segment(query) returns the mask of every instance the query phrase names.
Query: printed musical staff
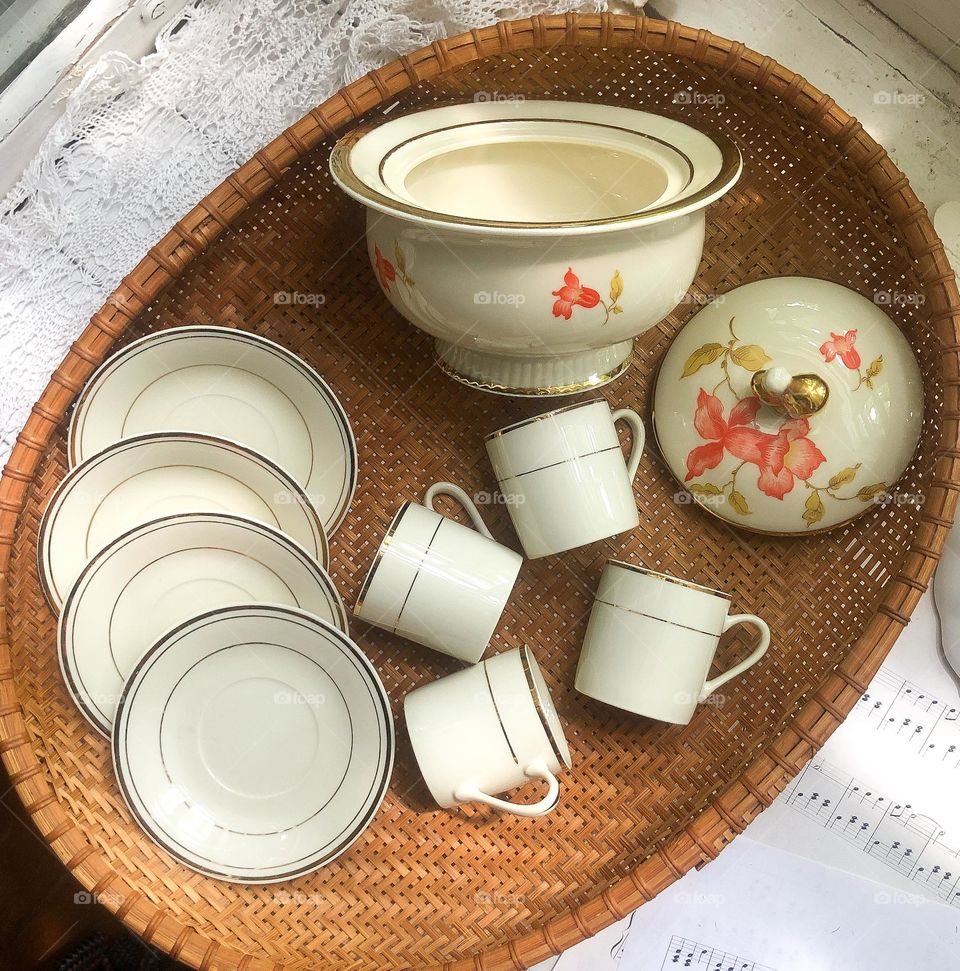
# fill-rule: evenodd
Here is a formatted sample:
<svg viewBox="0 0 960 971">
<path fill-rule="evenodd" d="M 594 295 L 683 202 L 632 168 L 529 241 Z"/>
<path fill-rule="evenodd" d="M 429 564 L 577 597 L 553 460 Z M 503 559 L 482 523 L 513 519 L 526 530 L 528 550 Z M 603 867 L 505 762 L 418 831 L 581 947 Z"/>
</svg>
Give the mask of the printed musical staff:
<svg viewBox="0 0 960 971">
<path fill-rule="evenodd" d="M 661 967 L 661 971 L 678 971 L 678 969 L 695 969 L 695 971 L 777 971 L 767 965 L 760 964 L 722 950 L 674 935 L 671 939 Z"/>
<path fill-rule="evenodd" d="M 960 768 L 960 708 L 942 700 L 882 666 L 868 689 L 856 704 L 852 715 L 865 721 L 893 741 L 905 745 L 926 760 L 936 759 L 954 769 Z"/>
<path fill-rule="evenodd" d="M 947 844 L 945 831 L 936 820 L 916 812 L 909 802 L 898 802 L 866 786 L 822 759 L 815 759 L 788 785 L 783 797 L 787 805 L 918 885 L 926 893 L 954 906 L 960 907 L 960 849 Z"/>
</svg>

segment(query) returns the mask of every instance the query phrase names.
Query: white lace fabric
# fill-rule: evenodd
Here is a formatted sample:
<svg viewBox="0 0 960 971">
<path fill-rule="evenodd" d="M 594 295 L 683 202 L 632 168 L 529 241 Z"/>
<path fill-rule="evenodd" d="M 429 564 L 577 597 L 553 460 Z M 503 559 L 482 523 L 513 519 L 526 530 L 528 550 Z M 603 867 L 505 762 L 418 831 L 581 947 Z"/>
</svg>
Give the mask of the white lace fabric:
<svg viewBox="0 0 960 971">
<path fill-rule="evenodd" d="M 92 315 L 153 244 L 194 205 L 267 142 L 346 83 L 404 53 L 461 31 L 506 19 L 572 10 L 597 11 L 607 7 L 601 0 L 515 0 L 506 7 L 494 0 L 342 0 L 200 0 L 179 28 L 173 25 L 158 37 L 156 52 L 137 63 L 118 53 L 107 54 L 91 67 L 68 99 L 65 112 L 0 208 L 0 460 L 5 462 L 17 434 L 51 374 Z"/>
</svg>

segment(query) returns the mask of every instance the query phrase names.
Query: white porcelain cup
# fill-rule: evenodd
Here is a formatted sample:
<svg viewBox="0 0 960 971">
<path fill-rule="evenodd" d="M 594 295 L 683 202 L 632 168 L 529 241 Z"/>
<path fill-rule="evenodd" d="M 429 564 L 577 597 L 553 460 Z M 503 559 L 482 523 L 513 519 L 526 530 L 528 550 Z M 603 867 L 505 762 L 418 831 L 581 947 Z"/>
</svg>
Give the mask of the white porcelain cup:
<svg viewBox="0 0 960 971">
<path fill-rule="evenodd" d="M 570 405 L 520 422 L 497 431 L 486 437 L 486 448 L 510 514 L 526 555 L 532 559 L 579 547 L 638 527 L 639 519 L 632 485 L 638 470 L 645 439 L 643 420 L 631 409 L 612 410 L 603 398 Z M 629 457 L 625 462 L 615 423 L 622 420 L 630 426 L 634 439 Z"/>
<path fill-rule="evenodd" d="M 559 797 L 558 774 L 571 766 L 570 752 L 540 669 L 529 648 L 523 647 L 496 655 L 476 665 L 420 687 L 407 694 L 404 701 L 406 725 L 421 773 L 434 799 L 444 809 L 465 802 L 481 802 L 503 811 L 525 816 L 540 816 L 555 808 Z M 536 803 L 521 804 L 500 799 L 495 796 L 529 783 L 536 778 L 547 782 L 547 793 Z"/>
<path fill-rule="evenodd" d="M 460 487 L 448 482 L 440 482 L 427 489 L 423 504 L 408 501 L 400 507 L 381 544 L 359 594 L 354 611 L 356 617 L 425 646 L 472 664 L 478 662 L 487 646 L 506 605 L 522 563 L 520 555 L 494 541 L 473 501 Z M 471 529 L 433 510 L 433 501 L 439 495 L 448 495 L 459 501 L 476 529 Z"/>
<path fill-rule="evenodd" d="M 611 559 L 604 568 L 586 632 L 575 681 L 577 691 L 624 710 L 674 724 L 688 724 L 698 704 L 760 660 L 771 642 L 768 624 L 753 614 L 729 614 L 730 600 L 728 594 Z M 707 676 L 723 633 L 741 622 L 754 626 L 760 634 L 758 645 L 747 658 L 711 680 Z"/>
</svg>

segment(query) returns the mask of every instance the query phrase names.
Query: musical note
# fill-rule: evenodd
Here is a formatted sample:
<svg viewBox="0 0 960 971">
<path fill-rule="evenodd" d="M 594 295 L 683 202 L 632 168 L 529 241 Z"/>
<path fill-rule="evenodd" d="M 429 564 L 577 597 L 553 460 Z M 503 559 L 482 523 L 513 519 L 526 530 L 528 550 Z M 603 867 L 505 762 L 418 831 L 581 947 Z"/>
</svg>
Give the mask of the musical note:
<svg viewBox="0 0 960 971">
<path fill-rule="evenodd" d="M 703 971 L 777 971 L 775 969 L 720 949 L 711 947 L 698 942 L 674 935 L 671 939 L 661 966 L 661 971 L 673 971 L 680 968 L 699 969 Z"/>
<path fill-rule="evenodd" d="M 861 696 L 850 715 L 871 725 L 877 731 L 907 745 L 923 758 L 939 756 L 941 762 L 949 762 L 954 769 L 960 768 L 960 709 L 944 702 L 928 691 L 883 667 L 878 672 L 868 691 Z"/>
<path fill-rule="evenodd" d="M 882 863 L 923 887 L 924 891 L 952 905 L 960 907 L 960 847 L 947 842 L 945 831 L 936 820 L 915 811 L 910 803 L 892 800 L 847 775 L 821 758 L 811 761 L 783 792 L 786 804 Z"/>
</svg>

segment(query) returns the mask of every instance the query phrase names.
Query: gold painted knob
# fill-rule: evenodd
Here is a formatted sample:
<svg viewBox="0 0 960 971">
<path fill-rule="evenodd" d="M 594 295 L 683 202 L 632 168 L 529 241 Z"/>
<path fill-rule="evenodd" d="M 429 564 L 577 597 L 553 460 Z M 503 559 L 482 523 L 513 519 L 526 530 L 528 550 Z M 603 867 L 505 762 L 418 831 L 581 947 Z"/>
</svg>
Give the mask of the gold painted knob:
<svg viewBox="0 0 960 971">
<path fill-rule="evenodd" d="M 791 375 L 787 369 L 781 366 L 755 372 L 751 380 L 751 387 L 754 393 L 763 403 L 773 407 L 792 418 L 808 417 L 820 411 L 826 403 L 829 396 L 829 389 L 825 381 L 816 374 Z"/>
</svg>

